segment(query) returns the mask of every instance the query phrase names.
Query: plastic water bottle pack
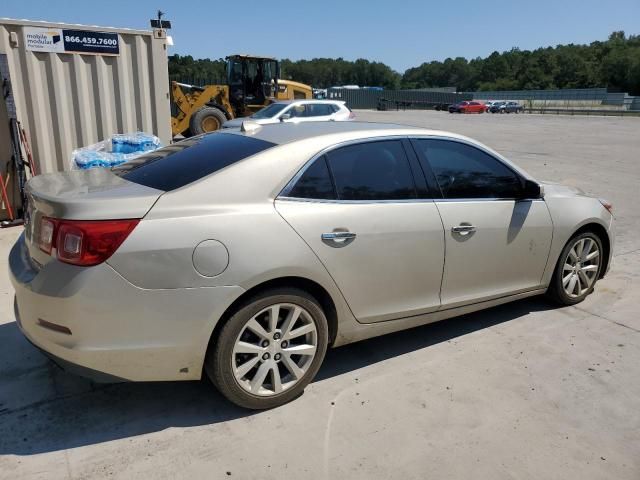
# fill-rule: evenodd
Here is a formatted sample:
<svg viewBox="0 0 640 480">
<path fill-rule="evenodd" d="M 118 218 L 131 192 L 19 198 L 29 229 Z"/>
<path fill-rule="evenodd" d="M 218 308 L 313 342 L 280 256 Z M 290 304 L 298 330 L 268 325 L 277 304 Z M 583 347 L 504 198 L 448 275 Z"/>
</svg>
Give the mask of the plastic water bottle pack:
<svg viewBox="0 0 640 480">
<path fill-rule="evenodd" d="M 112 167 L 121 164 L 139 156 L 147 152 L 155 150 L 162 146 L 160 140 L 155 136 L 142 132 L 138 132 L 130 134 L 114 134 L 108 139 L 93 145 L 77 149 L 72 152 L 72 169 L 86 169 L 100 167 Z"/>
</svg>

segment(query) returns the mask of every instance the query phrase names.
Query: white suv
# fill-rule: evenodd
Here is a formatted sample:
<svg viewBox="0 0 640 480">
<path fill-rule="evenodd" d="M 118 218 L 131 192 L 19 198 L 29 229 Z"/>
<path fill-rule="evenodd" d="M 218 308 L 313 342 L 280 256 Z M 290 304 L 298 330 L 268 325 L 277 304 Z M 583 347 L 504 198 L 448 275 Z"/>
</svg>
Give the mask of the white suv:
<svg viewBox="0 0 640 480">
<path fill-rule="evenodd" d="M 326 100 L 291 100 L 289 101 L 279 101 L 271 104 L 249 117 L 253 123 L 268 124 L 282 122 L 334 121 L 347 121 L 355 119 L 354 113 L 346 106 L 344 101 Z M 222 127 L 225 128 L 235 128 L 239 127 L 246 118 L 238 118 L 225 122 Z"/>
</svg>

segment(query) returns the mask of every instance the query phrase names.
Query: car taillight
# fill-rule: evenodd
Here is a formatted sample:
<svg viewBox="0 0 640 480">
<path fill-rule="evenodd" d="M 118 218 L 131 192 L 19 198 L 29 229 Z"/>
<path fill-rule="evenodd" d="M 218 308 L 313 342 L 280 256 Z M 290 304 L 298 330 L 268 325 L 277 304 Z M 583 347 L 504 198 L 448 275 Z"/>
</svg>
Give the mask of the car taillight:
<svg viewBox="0 0 640 480">
<path fill-rule="evenodd" d="M 39 248 L 50 255 L 55 247 L 57 258 L 64 262 L 76 265 L 89 266 L 100 264 L 109 258 L 124 241 L 139 222 L 137 219 L 89 221 L 81 220 L 66 220 L 43 217 L 40 225 Z"/>
<path fill-rule="evenodd" d="M 38 239 L 38 244 L 40 249 L 46 253 L 50 255 L 53 245 L 54 239 L 55 225 L 55 221 L 49 218 L 43 217 L 41 221 L 40 228 L 40 233 Z"/>
</svg>

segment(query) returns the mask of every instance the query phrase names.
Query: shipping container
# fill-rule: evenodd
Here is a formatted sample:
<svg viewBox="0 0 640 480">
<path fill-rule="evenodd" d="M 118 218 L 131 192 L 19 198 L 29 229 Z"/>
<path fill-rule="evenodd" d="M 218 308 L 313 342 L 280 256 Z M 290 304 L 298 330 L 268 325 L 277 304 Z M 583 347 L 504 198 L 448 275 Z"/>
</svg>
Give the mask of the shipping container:
<svg viewBox="0 0 640 480">
<path fill-rule="evenodd" d="M 40 172 L 44 173 L 69 169 L 71 165 L 71 154 L 74 149 L 96 143 L 115 133 L 142 131 L 158 136 L 164 144 L 169 144 L 171 137 L 167 46 L 166 32 L 162 30 L 148 31 L 0 18 L 0 81 L 10 87 L 17 117 L 26 131 Z"/>
</svg>

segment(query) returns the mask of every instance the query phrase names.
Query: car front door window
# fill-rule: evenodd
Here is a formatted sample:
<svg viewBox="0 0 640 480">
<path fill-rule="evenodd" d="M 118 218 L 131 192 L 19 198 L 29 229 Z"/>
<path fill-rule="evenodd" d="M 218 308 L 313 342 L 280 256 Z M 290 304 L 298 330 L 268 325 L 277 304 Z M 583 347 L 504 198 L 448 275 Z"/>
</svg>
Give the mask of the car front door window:
<svg viewBox="0 0 640 480">
<path fill-rule="evenodd" d="M 292 106 L 287 112 L 290 116 L 291 119 L 295 118 L 299 119 L 305 116 L 306 106 L 303 104 L 299 104 Z"/>
<path fill-rule="evenodd" d="M 477 148 L 463 143 L 444 140 L 421 140 L 417 143 L 427 152 L 429 164 L 436 178 L 444 198 L 451 199 L 494 198 L 517 198 L 522 188 L 521 180 L 515 173 L 501 162 Z"/>
<path fill-rule="evenodd" d="M 517 200 L 522 189 L 520 177 L 501 161 L 473 146 L 457 141 L 441 139 L 420 139 L 413 142 L 426 173 L 432 173 L 444 197 L 436 201 L 445 231 L 446 257 L 441 290 L 442 308 L 449 308 L 525 291 L 539 289 L 550 248 L 553 228 L 549 212 L 543 200 Z"/>
</svg>

